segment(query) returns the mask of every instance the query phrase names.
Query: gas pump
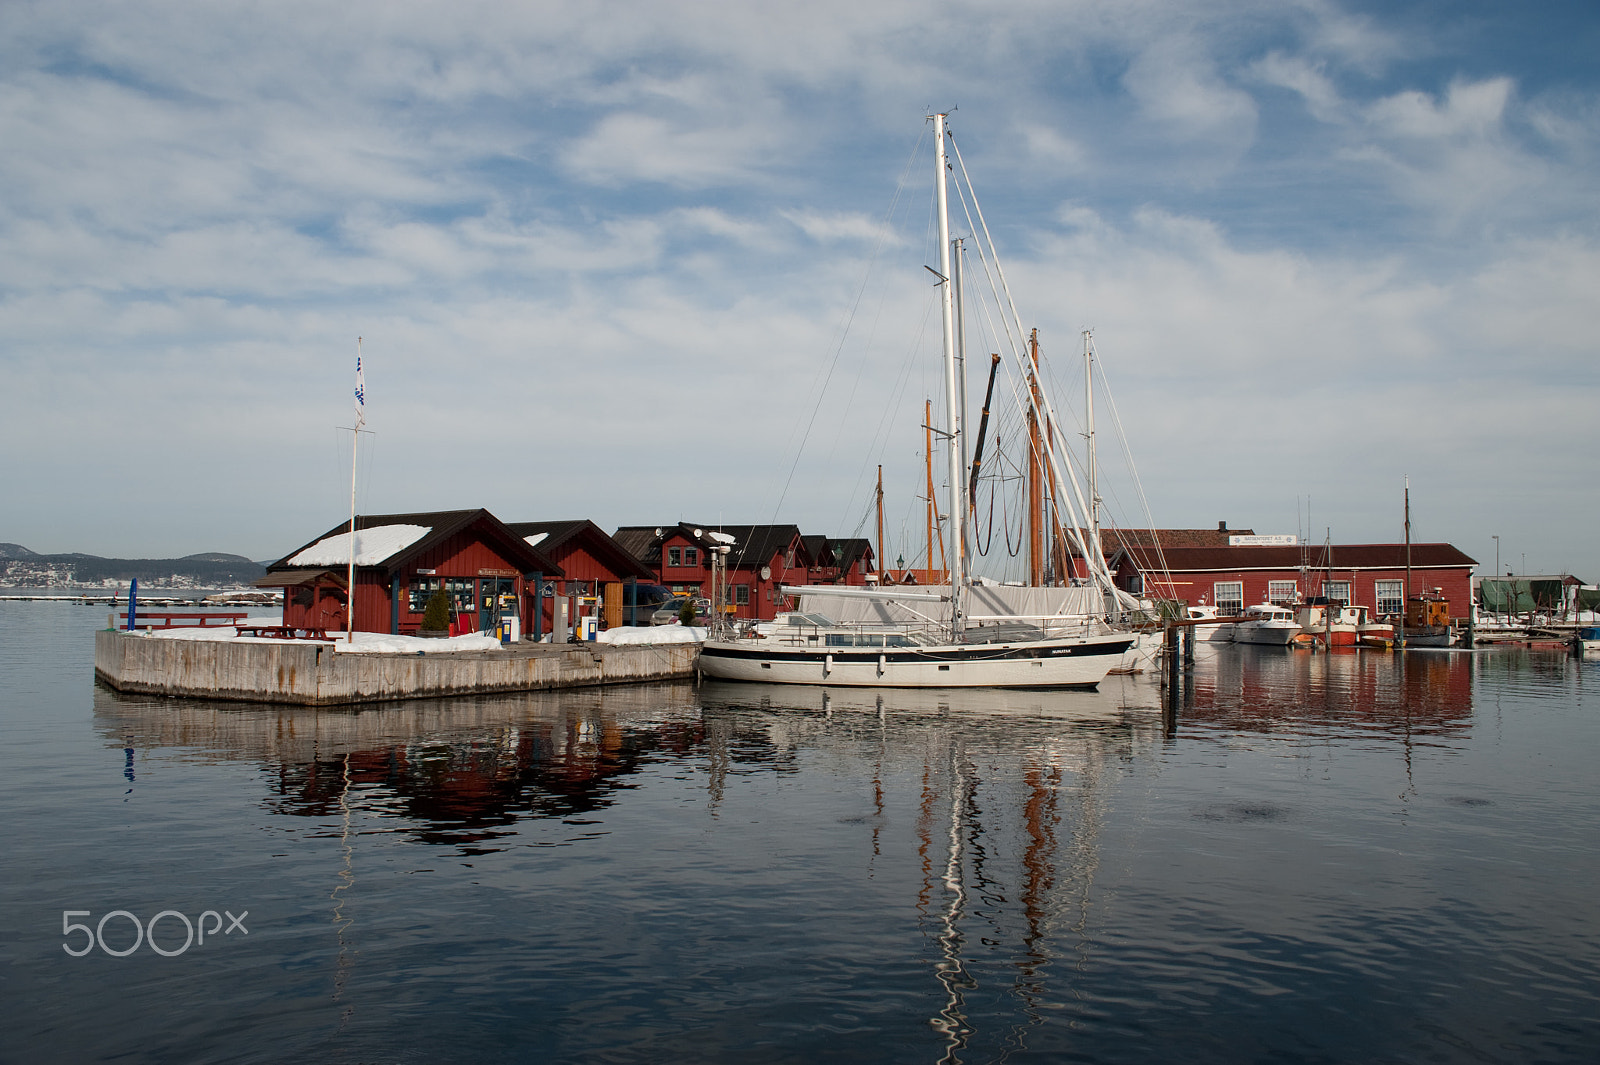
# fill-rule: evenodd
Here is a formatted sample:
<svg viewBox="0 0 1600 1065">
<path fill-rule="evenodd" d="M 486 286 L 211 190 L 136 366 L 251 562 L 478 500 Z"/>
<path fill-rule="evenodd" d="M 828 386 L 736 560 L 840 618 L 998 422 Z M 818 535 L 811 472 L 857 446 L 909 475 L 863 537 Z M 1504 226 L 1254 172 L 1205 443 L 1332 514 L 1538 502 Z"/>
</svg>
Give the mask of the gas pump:
<svg viewBox="0 0 1600 1065">
<path fill-rule="evenodd" d="M 581 642 L 594 642 L 598 635 L 599 610 L 601 599 L 597 596 L 577 596 L 578 628 L 577 639 Z"/>
<path fill-rule="evenodd" d="M 496 635 L 502 644 L 521 641 L 521 622 L 517 599 L 514 592 L 498 595 L 498 620 L 496 626 Z"/>
</svg>

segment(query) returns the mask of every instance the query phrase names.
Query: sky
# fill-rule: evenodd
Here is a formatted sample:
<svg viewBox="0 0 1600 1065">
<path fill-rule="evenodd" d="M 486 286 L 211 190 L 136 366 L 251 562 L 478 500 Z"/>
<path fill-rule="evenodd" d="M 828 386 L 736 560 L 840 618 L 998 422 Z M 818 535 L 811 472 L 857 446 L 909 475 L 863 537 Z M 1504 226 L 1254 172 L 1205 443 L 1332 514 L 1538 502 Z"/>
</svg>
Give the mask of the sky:
<svg viewBox="0 0 1600 1065">
<path fill-rule="evenodd" d="M 161 558 L 214 550 L 273 560 L 348 516 L 356 340 L 365 370 L 367 430 L 357 450 L 357 500 L 363 514 L 485 507 L 507 522 L 587 517 L 609 531 L 621 525 L 793 522 L 809 533 L 873 536 L 872 484 L 882 463 L 890 558 L 922 549 L 923 402 L 941 405 L 928 114 L 945 110 L 1025 329 L 1038 329 L 1054 403 L 1076 429 L 1083 415 L 1082 331 L 1097 350 L 1096 434 L 1108 520 L 1127 526 L 1252 529 L 1344 543 L 1399 542 L 1408 479 L 1414 540 L 1452 543 L 1492 571 L 1600 573 L 1600 500 L 1594 470 L 1600 415 L 1600 11 L 1591 3 L 1345 3 L 1293 0 L 808 3 L 191 3 L 10 0 L 0 7 L 0 445 L 0 538 L 39 551 Z M 1015 478 L 981 486 L 979 537 L 1004 572 L 1017 512 Z M 976 308 L 968 314 L 972 416 L 999 333 Z M 1017 419 L 996 414 L 995 470 L 1017 453 Z"/>
</svg>

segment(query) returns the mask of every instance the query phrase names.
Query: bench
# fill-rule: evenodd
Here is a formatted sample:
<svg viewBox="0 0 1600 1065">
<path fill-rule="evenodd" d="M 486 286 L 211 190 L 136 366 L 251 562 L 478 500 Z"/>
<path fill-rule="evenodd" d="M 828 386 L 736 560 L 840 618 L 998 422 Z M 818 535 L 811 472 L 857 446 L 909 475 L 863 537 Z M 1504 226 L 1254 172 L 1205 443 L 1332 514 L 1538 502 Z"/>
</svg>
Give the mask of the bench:
<svg viewBox="0 0 1600 1065">
<path fill-rule="evenodd" d="M 264 638 L 283 639 L 302 639 L 329 642 L 337 642 L 336 638 L 329 637 L 324 628 L 286 626 L 278 625 L 238 626 L 238 635 Z"/>
</svg>

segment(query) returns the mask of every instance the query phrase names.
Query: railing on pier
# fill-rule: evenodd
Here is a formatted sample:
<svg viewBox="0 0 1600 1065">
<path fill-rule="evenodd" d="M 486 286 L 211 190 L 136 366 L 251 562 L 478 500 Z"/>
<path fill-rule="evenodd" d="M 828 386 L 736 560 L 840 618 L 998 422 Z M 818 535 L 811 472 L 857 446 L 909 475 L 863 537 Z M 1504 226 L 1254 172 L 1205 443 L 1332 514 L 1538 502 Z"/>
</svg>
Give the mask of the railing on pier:
<svg viewBox="0 0 1600 1065">
<path fill-rule="evenodd" d="M 230 612 L 158 612 L 138 610 L 135 615 L 135 626 L 140 629 L 162 629 L 186 627 L 234 627 L 249 616 L 247 612 L 234 613 Z M 124 611 L 116 614 L 113 620 L 120 623 L 109 626 L 115 628 L 125 628 L 130 614 Z"/>
</svg>

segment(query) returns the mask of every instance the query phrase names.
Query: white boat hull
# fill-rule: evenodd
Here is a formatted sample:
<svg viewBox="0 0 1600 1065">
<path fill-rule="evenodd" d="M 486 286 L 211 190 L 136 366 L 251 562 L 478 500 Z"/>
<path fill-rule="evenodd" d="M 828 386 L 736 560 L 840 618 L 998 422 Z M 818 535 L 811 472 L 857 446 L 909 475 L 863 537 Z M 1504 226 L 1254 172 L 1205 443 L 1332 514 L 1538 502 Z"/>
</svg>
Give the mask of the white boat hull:
<svg viewBox="0 0 1600 1065">
<path fill-rule="evenodd" d="M 1298 624 L 1290 622 L 1247 622 L 1234 625 L 1233 639 L 1234 643 L 1279 646 L 1285 646 L 1293 644 L 1302 631 Z"/>
<path fill-rule="evenodd" d="M 798 647 L 760 641 L 709 641 L 702 647 L 696 666 L 704 675 L 725 680 L 855 687 L 952 688 L 1014 687 L 1018 688 L 1095 687 L 1134 645 L 1134 634 L 1115 634 L 996 644 L 955 644 L 920 647 Z"/>
</svg>

